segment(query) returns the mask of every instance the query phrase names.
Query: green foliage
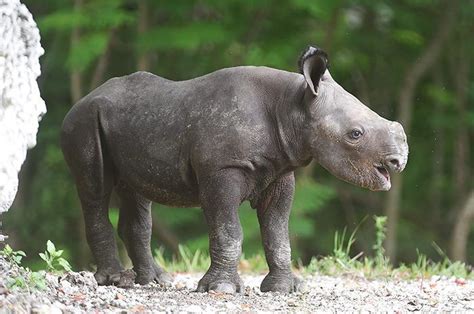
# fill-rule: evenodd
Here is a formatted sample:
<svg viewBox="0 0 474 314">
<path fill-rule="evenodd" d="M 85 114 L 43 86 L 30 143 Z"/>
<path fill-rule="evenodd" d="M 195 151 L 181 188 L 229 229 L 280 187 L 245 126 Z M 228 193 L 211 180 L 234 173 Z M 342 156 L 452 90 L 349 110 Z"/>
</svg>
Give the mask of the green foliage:
<svg viewBox="0 0 474 314">
<path fill-rule="evenodd" d="M 204 23 L 200 22 L 188 25 L 174 26 L 167 26 L 158 28 L 148 32 L 139 38 L 139 48 L 144 51 L 155 50 L 175 50 L 177 49 L 194 50 L 204 45 L 210 45 L 220 44 L 228 41 L 233 35 L 229 33 L 220 25 L 211 23 Z"/>
<path fill-rule="evenodd" d="M 351 248 L 355 241 L 355 233 L 357 229 L 354 230 L 349 237 L 346 243 L 346 227 L 340 235 L 337 230 L 334 237 L 334 244 L 333 255 L 335 259 L 342 267 L 347 268 L 353 263 L 354 259 L 350 258 L 350 252 Z"/>
<path fill-rule="evenodd" d="M 317 183 L 313 180 L 309 178 L 302 178 L 297 180 L 296 186 L 296 190 L 289 223 L 290 233 L 294 235 L 293 242 L 302 241 L 309 241 L 317 236 L 317 231 L 310 215 L 320 208 L 334 197 L 334 191 L 330 188 Z M 176 208 L 170 208 L 160 205 L 156 205 L 154 209 L 158 213 L 155 215 L 172 229 L 176 231 L 178 236 L 182 239 L 181 244 L 188 248 L 193 252 L 197 252 L 200 250 L 207 249 L 208 243 L 208 237 L 206 225 L 201 210 L 193 208 L 188 209 Z M 260 237 L 260 230 L 255 210 L 251 208 L 249 202 L 245 202 L 239 209 L 239 215 L 244 234 L 243 249 L 246 254 L 251 256 L 263 253 Z M 298 248 L 293 245 L 293 253 L 298 256 Z M 115 214 L 108 214 L 115 221 Z M 199 231 L 197 235 L 192 230 Z M 167 255 L 167 250 L 162 253 Z"/>
<path fill-rule="evenodd" d="M 71 47 L 72 48 L 67 63 L 70 68 L 76 69 L 80 71 L 84 71 L 96 58 L 103 54 L 104 51 L 109 39 L 107 33 L 101 32 L 96 33 L 91 33 L 83 36 L 79 42 Z"/>
<path fill-rule="evenodd" d="M 325 20 L 329 19 L 332 13 L 340 7 L 342 2 L 341 0 L 329 1 L 323 1 L 319 0 L 315 1 L 295 0 L 291 0 L 292 4 L 296 6 L 295 7 L 303 9 L 310 13 L 313 18 L 317 19 L 321 19 Z"/>
<path fill-rule="evenodd" d="M 406 277 L 411 278 L 425 278 L 433 276 L 441 276 L 474 279 L 474 274 L 471 267 L 460 261 L 453 262 L 443 253 L 443 259 L 439 262 L 434 262 L 427 257 L 426 255 L 421 253 L 417 249 L 417 257 L 416 262 L 407 265 L 403 264 L 393 272 L 402 274 Z M 432 245 L 436 246 L 438 245 L 434 244 Z"/>
<path fill-rule="evenodd" d="M 326 275 L 356 274 L 370 278 L 387 277 L 402 278 L 407 279 L 422 278 L 434 276 L 442 276 L 474 279 L 474 274 L 471 268 L 464 263 L 460 262 L 451 262 L 444 252 L 434 242 L 433 245 L 438 253 L 443 259 L 441 262 L 434 262 L 428 258 L 425 254 L 421 254 L 417 248 L 417 261 L 407 265 L 402 263 L 399 268 L 394 268 L 384 254 L 382 243 L 385 238 L 385 233 L 386 217 L 380 216 L 375 216 L 375 242 L 372 246 L 375 254 L 374 257 L 365 256 L 362 260 L 363 252 L 360 252 L 353 257 L 350 254 L 351 249 L 356 241 L 355 235 L 361 224 L 358 225 L 346 241 L 346 229 L 340 234 L 336 232 L 334 238 L 334 247 L 332 255 L 318 259 L 314 257 L 306 268 L 302 269 L 308 273 L 318 273 Z"/>
<path fill-rule="evenodd" d="M 0 256 L 4 257 L 8 261 L 14 266 L 12 267 L 17 267 L 17 271 L 19 274 L 13 277 L 14 276 L 7 275 L 6 280 L 6 284 L 8 288 L 13 289 L 38 289 L 43 290 L 46 288 L 46 284 L 45 275 L 44 271 L 36 272 L 31 271 L 29 268 L 25 268 L 21 266 L 22 259 L 26 256 L 25 252 L 20 250 L 16 251 L 11 248 L 7 243 L 4 248 L 0 252 Z"/>
<path fill-rule="evenodd" d="M 335 192 L 332 188 L 315 182 L 315 180 L 309 177 L 302 177 L 297 180 L 296 184 L 296 188 L 294 200 L 292 210 L 299 213 L 308 213 L 313 211 L 313 210 L 321 207 L 335 196 Z"/>
<path fill-rule="evenodd" d="M 239 267 L 239 271 L 241 272 L 254 273 L 264 273 L 268 272 L 268 267 L 267 262 L 263 254 L 263 253 L 256 254 L 249 257 L 246 257 L 245 253 L 243 253 L 240 260 Z"/>
<path fill-rule="evenodd" d="M 70 265 L 68 261 L 62 257 L 61 257 L 64 251 L 62 250 L 56 250 L 55 246 L 49 239 L 47 242 L 47 248 L 45 252 L 39 254 L 41 259 L 46 262 L 47 270 L 55 272 L 68 271 L 72 270 Z"/>
<path fill-rule="evenodd" d="M 311 241 L 319 235 L 311 215 L 319 210 L 336 195 L 333 189 L 327 186 L 317 183 L 312 179 L 308 177 L 302 177 L 297 179 L 295 194 L 289 224 L 290 233 L 300 241 Z M 300 253 L 297 247 L 293 246 L 293 254 L 297 256 Z M 294 239 L 293 242 L 297 242 Z"/>
<path fill-rule="evenodd" d="M 13 263 L 19 266 L 21 265 L 22 258 L 26 256 L 25 252 L 21 251 L 22 250 L 15 251 L 9 246 L 11 245 L 6 244 L 4 248 L 0 251 L 0 255 L 6 258 L 11 263 Z"/>
<path fill-rule="evenodd" d="M 458 261 L 452 262 L 448 257 L 444 251 L 434 242 L 431 244 L 442 259 L 441 262 L 434 262 L 430 260 L 426 255 L 421 253 L 417 249 L 417 258 L 416 262 L 408 266 L 413 274 L 417 274 L 425 277 L 429 277 L 434 275 L 451 277 L 466 278 L 474 278 L 474 274 L 471 267 L 462 262 Z"/>
<path fill-rule="evenodd" d="M 74 27 L 78 26 L 82 26 L 86 25 L 90 23 L 89 16 L 81 13 L 82 12 L 75 12 L 71 10 L 65 11 L 58 11 L 54 13 L 48 15 L 39 20 L 38 24 L 42 31 L 46 33 L 51 32 L 56 30 L 67 31 L 71 31 Z"/>
<path fill-rule="evenodd" d="M 82 8 L 75 10 L 71 7 L 62 8 L 39 19 L 38 24 L 42 32 L 46 32 L 47 33 L 56 31 L 65 32 L 70 32 L 74 27 L 79 27 L 82 29 L 96 31 L 96 30 L 113 28 L 132 23 L 134 21 L 135 17 L 122 8 L 122 0 L 96 0 L 88 3 Z"/>
<path fill-rule="evenodd" d="M 175 256 L 170 262 L 165 259 L 163 248 L 155 250 L 155 261 L 162 267 L 167 271 L 176 272 L 194 272 L 205 271 L 210 265 L 210 259 L 209 255 L 198 249 L 193 252 L 188 248 L 182 245 L 179 245 L 179 256 L 176 258 Z"/>
<path fill-rule="evenodd" d="M 27 268 L 22 271 L 22 274 L 15 277 L 7 277 L 6 279 L 7 287 L 10 289 L 18 289 L 22 290 L 26 289 L 30 290 L 32 289 L 45 290 L 47 286 L 44 271 L 34 272 Z"/>
<path fill-rule="evenodd" d="M 211 262 L 210 257 L 208 252 L 203 250 L 197 249 L 194 251 L 187 247 L 180 245 L 179 248 L 179 255 L 169 258 L 164 254 L 164 250 L 162 247 L 155 250 L 154 258 L 159 266 L 170 272 L 205 272 L 209 267 Z M 242 254 L 239 265 L 239 271 L 244 272 L 263 272 L 269 270 L 265 259 L 259 254 L 254 255 L 249 258 L 246 258 L 245 254 Z"/>
<path fill-rule="evenodd" d="M 351 258 L 351 250 L 356 239 L 355 236 L 359 228 L 365 220 L 365 217 L 357 226 L 346 240 L 346 234 L 347 228 L 343 229 L 342 234 L 337 231 L 334 233 L 333 250 L 332 255 L 319 260 L 315 258 L 312 258 L 306 270 L 310 272 L 320 271 L 329 274 L 333 274 L 343 270 L 348 271 L 355 268 L 359 258 L 363 255 L 362 252 Z"/>
<path fill-rule="evenodd" d="M 383 246 L 383 243 L 386 237 L 386 229 L 387 217 L 383 216 L 374 216 L 376 233 L 375 238 L 376 240 L 373 246 L 373 248 L 375 255 L 375 263 L 380 266 L 388 265 L 389 261 L 385 256 L 385 250 Z"/>
<path fill-rule="evenodd" d="M 82 94 L 88 93 L 92 76 L 103 71 L 101 82 L 115 76 L 121 76 L 137 70 L 138 57 L 147 52 L 149 71 L 170 79 L 188 79 L 225 67 L 241 65 L 265 65 L 296 72 L 296 57 L 307 44 L 315 44 L 328 51 L 332 75 L 343 87 L 368 104 L 375 111 L 389 119 L 398 119 L 401 85 L 409 79 L 406 75 L 429 45 L 445 11 L 444 2 L 427 0 L 409 1 L 355 1 L 295 0 L 222 1 L 214 0 L 190 1 L 148 1 L 148 27 L 142 34 L 137 31 L 139 22 L 143 22 L 136 0 L 84 0 L 82 8 L 74 8 L 74 1 L 46 0 L 23 0 L 39 24 L 45 55 L 41 58 L 42 74 L 38 81 L 49 111 L 41 121 L 37 147 L 29 151 L 27 162 L 22 169 L 19 192 L 14 206 L 4 217 L 6 232 L 28 252 L 35 252 L 21 262 L 32 265 L 39 262 L 36 252 L 48 238 L 64 249 L 63 256 L 79 267 L 88 267 L 93 262 L 85 240 L 83 220 L 73 180 L 65 164 L 59 145 L 59 132 L 63 118 L 71 105 L 71 70 L 80 71 Z M 411 111 L 413 123 L 409 133 L 410 161 L 403 175 L 403 186 L 399 224 L 397 230 L 399 261 L 417 263 L 416 247 L 425 252 L 427 260 L 446 261 L 430 247 L 433 240 L 445 248 L 450 247 L 448 234 L 452 226 L 453 209 L 459 208 L 461 197 L 456 186 L 456 173 L 467 173 L 466 189 L 472 188 L 474 147 L 471 143 L 474 129 L 474 89 L 472 63 L 469 68 L 465 111 L 460 111 L 459 92 L 460 55 L 473 56 L 474 45 L 466 39 L 473 24 L 474 3 L 464 2 L 455 23 L 455 30 L 442 50 L 440 58 L 415 88 L 415 104 Z M 307 264 L 313 256 L 335 254 L 334 232 L 347 226 L 351 228 L 366 215 L 381 215 L 387 196 L 362 190 L 340 182 L 316 166 L 310 177 L 298 176 L 290 227 L 293 254 Z M 181 209 L 154 205 L 154 218 L 166 227 L 169 236 L 194 252 L 205 252 L 209 243 L 206 224 L 200 209 Z M 350 245 L 349 251 L 363 251 L 376 257 L 362 256 L 350 262 L 354 257 L 346 252 L 352 236 L 338 232 L 337 238 L 338 266 L 356 264 L 372 271 L 381 264 L 382 245 L 367 223 L 358 229 L 358 240 Z M 239 212 L 244 232 L 243 251 L 248 256 L 262 254 L 259 228 L 255 211 L 245 202 Z M 169 260 L 174 253 L 161 235 L 153 234 L 153 246 L 167 245 L 162 255 Z M 465 149 L 467 158 L 462 170 L 456 160 L 460 147 Z M 459 132 L 464 125 L 467 129 L 467 144 L 461 145 Z M 115 227 L 118 220 L 118 210 L 114 209 L 109 213 Z M 473 263 L 474 247 L 469 240 L 468 259 Z M 106 53 L 105 64 L 98 65 L 98 59 Z M 72 31 L 77 31 L 79 38 L 72 41 Z M 449 267 L 457 268 L 454 261 Z"/>
<path fill-rule="evenodd" d="M 84 8 L 74 9 L 69 7 L 59 10 L 40 19 L 38 24 L 42 31 L 47 33 L 55 31 L 64 32 L 71 32 L 76 28 L 81 29 L 81 33 L 76 42 L 71 45 L 69 55 L 65 63 L 68 67 L 82 72 L 86 70 L 99 56 L 103 54 L 108 43 L 113 38 L 110 38 L 111 30 L 132 23 L 135 17 L 122 8 L 122 0 L 97 0 L 86 4 Z"/>
<path fill-rule="evenodd" d="M 417 32 L 416 31 L 403 29 L 404 30 L 398 30 L 394 31 L 393 35 L 394 39 L 404 45 L 418 47 L 423 45 L 424 41 L 423 37 Z"/>
</svg>

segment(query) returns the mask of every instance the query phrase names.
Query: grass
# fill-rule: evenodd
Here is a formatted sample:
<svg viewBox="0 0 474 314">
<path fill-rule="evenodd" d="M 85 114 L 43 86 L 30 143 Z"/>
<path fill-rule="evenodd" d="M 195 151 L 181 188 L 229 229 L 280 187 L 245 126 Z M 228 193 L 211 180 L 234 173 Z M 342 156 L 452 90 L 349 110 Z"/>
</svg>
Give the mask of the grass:
<svg viewBox="0 0 474 314">
<path fill-rule="evenodd" d="M 163 248 L 155 250 L 155 261 L 168 272 L 206 272 L 210 264 L 210 257 L 207 252 L 198 249 L 193 252 L 185 246 L 179 245 L 179 256 L 175 256 L 170 259 L 165 258 Z M 246 273 L 266 272 L 267 268 L 265 258 L 260 255 L 255 255 L 248 258 L 243 254 L 242 254 L 239 265 L 239 271 Z"/>
<path fill-rule="evenodd" d="M 308 265 L 303 266 L 301 262 L 294 266 L 296 271 L 305 274 L 316 274 L 333 276 L 350 275 L 362 276 L 369 279 L 382 278 L 393 278 L 406 279 L 429 278 L 434 275 L 441 276 L 474 279 L 474 274 L 470 266 L 458 261 L 453 263 L 442 250 L 433 242 L 434 247 L 443 260 L 439 262 L 433 262 L 417 250 L 418 257 L 416 262 L 409 264 L 402 264 L 398 267 L 393 267 L 385 254 L 383 244 L 386 234 L 386 217 L 374 216 L 375 232 L 375 242 L 372 247 L 373 251 L 371 256 L 366 256 L 362 251 L 352 256 L 351 252 L 356 239 L 356 232 L 365 219 L 358 225 L 352 233 L 348 234 L 346 228 L 341 232 L 336 232 L 334 238 L 334 247 L 331 255 L 320 258 L 313 258 Z M 170 259 L 165 257 L 163 248 L 155 250 L 155 259 L 159 265 L 169 272 L 205 272 L 210 264 L 210 257 L 206 251 L 198 250 L 193 252 L 184 246 L 179 246 L 179 255 Z M 239 264 L 239 271 L 243 273 L 264 273 L 268 270 L 265 258 L 260 255 L 255 255 L 249 258 L 243 255 Z"/>
<path fill-rule="evenodd" d="M 386 217 L 382 217 L 374 216 L 376 235 L 376 239 L 373 248 L 373 257 L 364 256 L 363 252 L 358 253 L 353 257 L 350 256 L 351 247 L 356 240 L 355 236 L 358 226 L 346 241 L 345 229 L 341 235 L 336 232 L 335 237 L 333 254 L 319 259 L 313 258 L 309 264 L 304 269 L 305 273 L 313 274 L 317 273 L 319 274 L 336 276 L 344 274 L 351 274 L 363 276 L 367 278 L 394 278 L 407 279 L 428 278 L 435 275 L 440 276 L 474 279 L 474 274 L 470 266 L 458 261 L 452 262 L 435 242 L 433 245 L 442 258 L 442 262 L 433 262 L 417 250 L 417 262 L 410 264 L 402 264 L 398 267 L 393 267 L 385 254 L 383 243 L 386 233 Z"/>
<path fill-rule="evenodd" d="M 415 263 L 403 264 L 396 268 L 392 266 L 385 254 L 383 246 L 386 230 L 386 217 L 374 216 L 375 232 L 375 242 L 372 247 L 373 253 L 370 257 L 361 252 L 351 255 L 354 243 L 357 241 L 356 234 L 360 226 L 365 220 L 360 223 L 350 235 L 346 228 L 341 232 L 336 232 L 334 238 L 334 247 L 331 255 L 320 258 L 313 258 L 308 265 L 304 266 L 299 262 L 294 267 L 297 272 L 305 274 L 338 276 L 345 275 L 356 275 L 371 279 L 378 278 L 392 278 L 405 279 L 428 278 L 435 275 L 440 276 L 474 279 L 474 274 L 471 267 L 461 262 L 452 262 L 439 246 L 432 244 L 442 259 L 441 262 L 433 262 L 417 250 L 418 257 Z M 166 257 L 162 248 L 155 250 L 155 261 L 166 270 L 173 273 L 180 272 L 205 272 L 210 264 L 210 258 L 208 253 L 199 249 L 194 252 L 184 246 L 180 245 L 178 255 L 171 258 Z M 46 285 L 45 280 L 45 271 L 34 272 L 20 264 L 26 255 L 23 251 L 15 251 L 7 244 L 4 249 L 0 251 L 0 255 L 19 267 L 21 271 L 19 276 L 7 278 L 7 284 L 9 288 L 31 289 L 29 288 L 44 289 Z M 69 263 L 62 256 L 63 250 L 57 250 L 52 242 L 48 241 L 46 251 L 40 254 L 48 271 L 58 273 L 71 270 Z M 247 257 L 243 253 L 239 265 L 239 272 L 244 273 L 264 273 L 268 271 L 265 259 L 261 254 Z"/>
</svg>

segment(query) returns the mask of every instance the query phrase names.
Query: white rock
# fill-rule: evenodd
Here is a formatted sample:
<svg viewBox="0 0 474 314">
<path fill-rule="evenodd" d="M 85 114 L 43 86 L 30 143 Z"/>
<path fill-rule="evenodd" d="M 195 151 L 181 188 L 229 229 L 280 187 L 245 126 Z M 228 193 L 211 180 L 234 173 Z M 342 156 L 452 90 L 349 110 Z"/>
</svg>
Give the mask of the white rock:
<svg viewBox="0 0 474 314">
<path fill-rule="evenodd" d="M 191 313 L 199 313 L 203 312 L 203 311 L 202 307 L 201 307 L 197 305 L 190 305 L 184 308 L 185 313 L 186 312 Z"/>
<path fill-rule="evenodd" d="M 40 35 L 36 24 L 27 8 L 17 0 L 0 0 L 0 126 L 0 213 L 8 210 L 12 203 L 17 191 L 18 183 L 18 173 L 26 157 L 26 150 L 35 146 L 36 142 L 36 135 L 40 119 L 46 112 L 46 107 L 39 90 L 36 80 L 40 73 L 39 57 L 45 52 L 40 43 Z"/>
<path fill-rule="evenodd" d="M 56 306 L 47 305 L 41 304 L 43 305 L 36 306 L 31 309 L 32 314 L 33 313 L 42 314 L 60 314 L 62 313 L 61 309 Z"/>
</svg>

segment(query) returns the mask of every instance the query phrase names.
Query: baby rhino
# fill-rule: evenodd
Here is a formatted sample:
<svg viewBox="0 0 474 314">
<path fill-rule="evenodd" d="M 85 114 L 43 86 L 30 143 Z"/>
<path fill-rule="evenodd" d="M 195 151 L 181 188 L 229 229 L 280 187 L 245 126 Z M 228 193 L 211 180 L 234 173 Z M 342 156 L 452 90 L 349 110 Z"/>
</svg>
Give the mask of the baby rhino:
<svg viewBox="0 0 474 314">
<path fill-rule="evenodd" d="M 135 283 L 144 284 L 154 281 L 164 284 L 171 278 L 154 262 L 150 247 L 152 221 L 150 211 L 152 202 L 178 207 L 201 206 L 208 224 L 211 267 L 199 282 L 197 291 L 241 292 L 244 286 L 237 272 L 242 242 L 242 231 L 237 210 L 240 204 L 248 200 L 257 213 L 269 272 L 261 284 L 261 291 L 291 292 L 300 289 L 300 280 L 292 274 L 288 223 L 295 187 L 294 171 L 314 160 L 340 179 L 371 190 L 389 190 L 391 186 L 389 171 L 402 172 L 407 162 L 408 149 L 406 136 L 401 124 L 383 119 L 338 85 L 329 74 L 327 54 L 317 47 L 308 47 L 299 60 L 300 74 L 264 67 L 245 66 L 223 69 L 194 79 L 176 82 L 145 72 L 138 72 L 127 76 L 111 79 L 76 103 L 65 118 L 62 126 L 61 145 L 67 163 L 75 180 L 84 215 L 87 240 L 97 264 L 96 281 L 102 285 L 124 285 L 126 275 L 118 259 L 113 228 L 108 219 L 109 202 L 112 190 L 118 195 L 120 202 L 119 235 L 125 244 L 136 274 Z"/>
</svg>

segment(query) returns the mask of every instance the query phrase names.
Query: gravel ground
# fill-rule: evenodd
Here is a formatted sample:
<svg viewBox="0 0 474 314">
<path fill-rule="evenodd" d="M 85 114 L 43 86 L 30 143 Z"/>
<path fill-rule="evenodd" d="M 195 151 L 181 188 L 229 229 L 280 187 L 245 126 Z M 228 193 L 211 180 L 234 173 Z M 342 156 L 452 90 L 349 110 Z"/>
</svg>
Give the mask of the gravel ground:
<svg viewBox="0 0 474 314">
<path fill-rule="evenodd" d="M 75 313 L 86 312 L 260 312 L 367 311 L 373 312 L 390 311 L 474 311 L 474 282 L 453 278 L 434 277 L 428 280 L 368 280 L 364 278 L 351 276 L 332 277 L 324 276 L 304 276 L 306 287 L 304 292 L 287 295 L 272 293 L 261 293 L 258 288 L 264 275 L 242 275 L 246 288 L 245 293 L 236 296 L 217 293 L 193 293 L 202 274 L 176 274 L 172 287 L 164 288 L 154 284 L 125 289 L 97 286 L 91 272 L 70 273 L 62 276 L 46 275 L 47 287 L 44 291 L 10 290 L 4 287 L 6 276 L 15 276 L 21 271 L 0 259 L 0 312 L 25 312 L 48 313 L 71 312 Z"/>
</svg>

